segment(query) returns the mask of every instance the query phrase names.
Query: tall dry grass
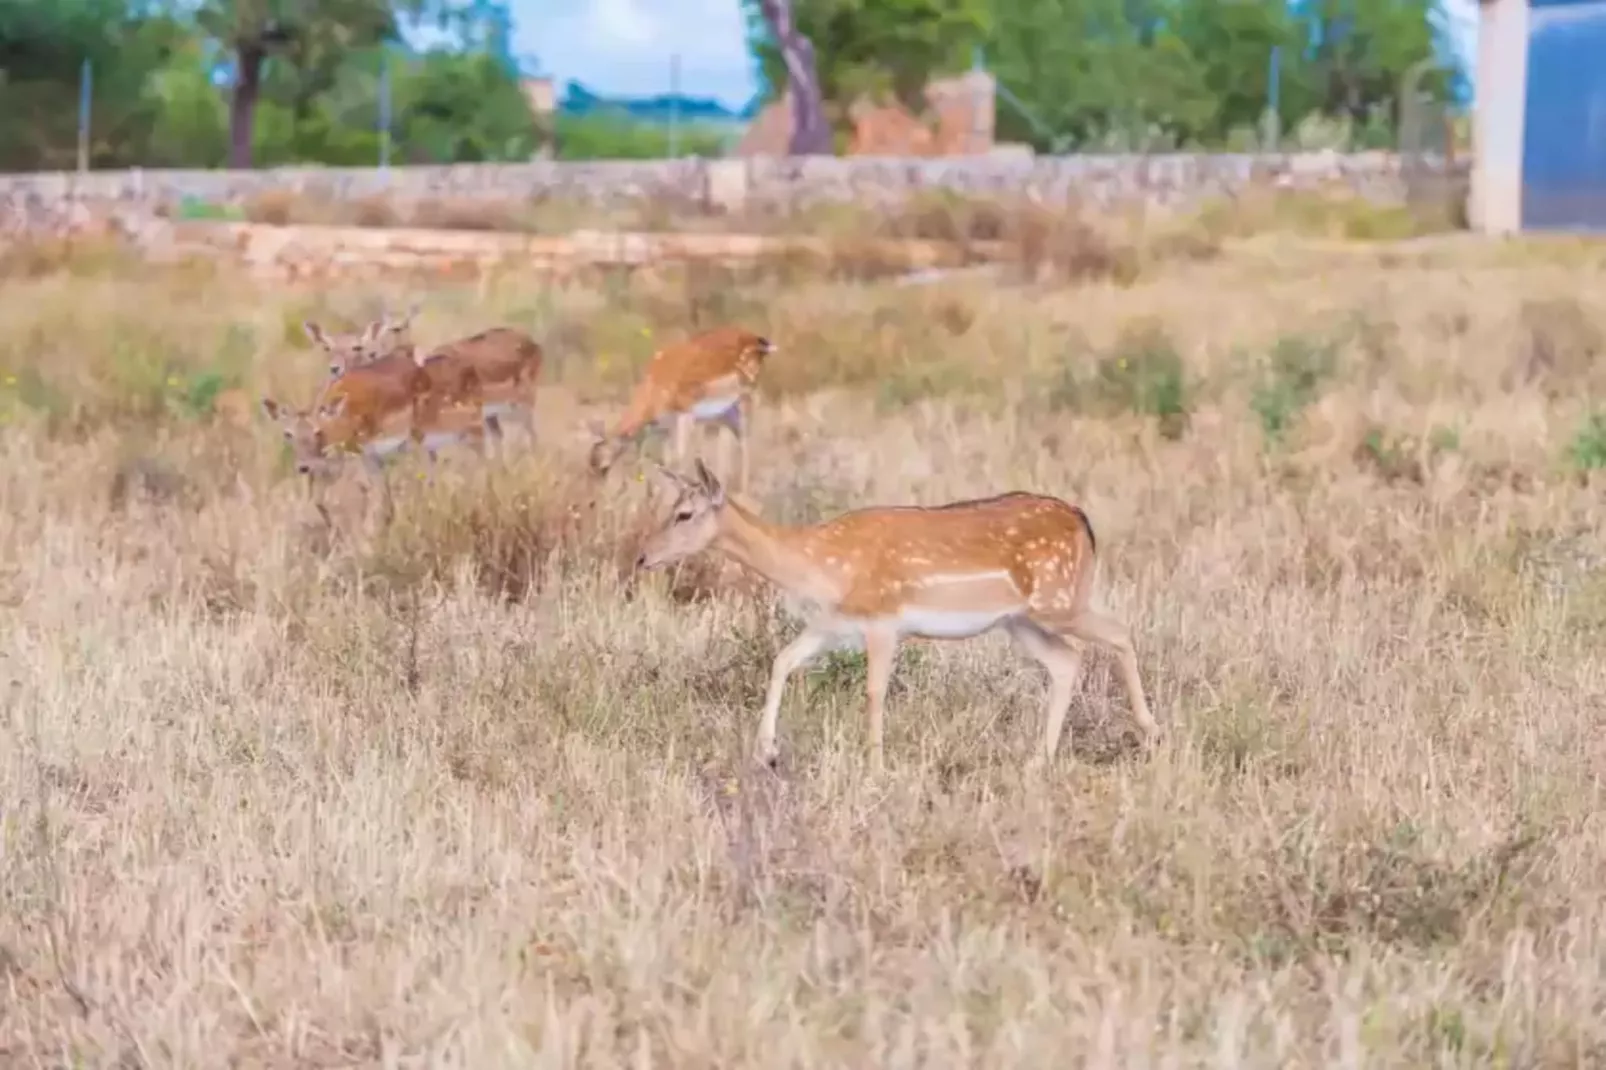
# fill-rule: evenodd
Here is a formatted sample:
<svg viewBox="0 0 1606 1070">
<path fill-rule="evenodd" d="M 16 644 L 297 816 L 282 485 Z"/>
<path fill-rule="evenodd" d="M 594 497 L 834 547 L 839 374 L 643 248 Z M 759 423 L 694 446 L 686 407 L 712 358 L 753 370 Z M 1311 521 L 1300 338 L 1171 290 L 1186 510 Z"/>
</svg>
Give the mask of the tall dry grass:
<svg viewBox="0 0 1606 1070">
<path fill-rule="evenodd" d="M 12 280 L 0 340 L 0 1053 L 14 1066 L 658 1065 L 1586 1066 L 1606 1059 L 1606 831 L 1602 825 L 1606 469 L 1606 254 L 1579 245 L 1312 252 L 1268 245 L 1080 287 L 641 284 L 552 291 L 513 279 L 431 294 L 413 332 L 421 341 L 509 321 L 550 342 L 539 447 L 503 462 L 396 468 L 394 524 L 372 537 L 321 516 L 251 403 L 261 393 L 303 401 L 323 371 L 299 332 L 302 318 L 361 319 L 381 292 L 264 293 L 237 280 L 103 270 Z M 600 490 L 580 478 L 584 417 L 617 403 L 654 344 L 684 329 L 690 307 L 752 325 L 778 341 L 756 430 L 754 499 L 769 514 L 799 522 L 869 502 L 932 502 L 1023 487 L 1085 505 L 1098 532 L 1107 604 L 1133 623 L 1145 682 L 1171 739 L 1148 760 L 1130 746 L 1108 662 L 1094 655 L 1060 761 L 1042 785 L 1021 778 L 1039 723 L 1044 680 L 1004 639 L 904 647 L 890 698 L 887 777 L 869 778 L 862 757 L 863 660 L 838 655 L 794 679 L 782 712 L 779 776 L 746 766 L 771 655 L 796 631 L 765 587 L 708 561 L 647 581 L 623 567 L 655 506 L 629 467 Z"/>
</svg>

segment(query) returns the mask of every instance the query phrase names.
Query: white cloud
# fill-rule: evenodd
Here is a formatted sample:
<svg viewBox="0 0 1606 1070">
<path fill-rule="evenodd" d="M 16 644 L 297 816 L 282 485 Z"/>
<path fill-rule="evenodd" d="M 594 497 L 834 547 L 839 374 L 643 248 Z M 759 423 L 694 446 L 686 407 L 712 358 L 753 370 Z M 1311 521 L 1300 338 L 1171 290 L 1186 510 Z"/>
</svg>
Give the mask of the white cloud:
<svg viewBox="0 0 1606 1070">
<path fill-rule="evenodd" d="M 623 51 L 638 52 L 651 48 L 660 29 L 646 9 L 642 0 L 595 0 L 584 9 L 585 13 L 580 19 L 580 30 L 589 42 L 612 45 Z"/>
</svg>

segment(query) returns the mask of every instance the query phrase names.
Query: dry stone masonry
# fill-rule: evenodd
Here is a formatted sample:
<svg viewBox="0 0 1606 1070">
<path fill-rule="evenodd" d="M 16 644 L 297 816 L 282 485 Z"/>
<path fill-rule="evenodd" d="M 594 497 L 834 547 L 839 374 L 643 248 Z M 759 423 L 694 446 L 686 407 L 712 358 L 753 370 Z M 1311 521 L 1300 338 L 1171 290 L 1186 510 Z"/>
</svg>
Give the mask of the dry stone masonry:
<svg viewBox="0 0 1606 1070">
<path fill-rule="evenodd" d="M 74 232 L 98 226 L 134 232 L 186 200 L 226 208 L 271 191 L 287 191 L 333 199 L 355 199 L 388 195 L 399 200 L 510 201 L 552 200 L 597 204 L 657 201 L 672 205 L 781 212 L 821 202 L 850 201 L 875 206 L 892 205 L 920 191 L 942 189 L 973 196 L 1024 195 L 1056 203 L 1070 197 L 1101 208 L 1134 203 L 1175 208 L 1236 193 L 1254 184 L 1298 189 L 1338 187 L 1379 202 L 1397 203 L 1406 195 L 1400 156 L 1390 153 L 1319 153 L 1270 155 L 1251 154 L 1035 157 L 997 156 L 913 159 L 850 157 L 584 162 L 541 161 L 390 169 L 301 167 L 254 171 L 135 171 L 0 175 L 0 232 Z M 1443 168 L 1442 162 L 1418 160 L 1416 165 Z"/>
</svg>

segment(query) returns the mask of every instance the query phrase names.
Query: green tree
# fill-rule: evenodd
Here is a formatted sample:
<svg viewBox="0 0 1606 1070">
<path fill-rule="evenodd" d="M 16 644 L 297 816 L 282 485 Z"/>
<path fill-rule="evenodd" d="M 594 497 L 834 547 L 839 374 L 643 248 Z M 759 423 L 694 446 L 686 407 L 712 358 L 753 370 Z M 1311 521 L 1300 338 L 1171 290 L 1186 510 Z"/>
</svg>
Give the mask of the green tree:
<svg viewBox="0 0 1606 1070">
<path fill-rule="evenodd" d="M 1397 109 L 1400 80 L 1412 65 L 1434 57 L 1441 13 L 1438 0 L 1306 0 L 1297 16 L 1305 31 L 1306 57 L 1295 76 L 1317 111 L 1365 123 L 1375 108 Z M 1444 99 L 1458 72 L 1440 67 L 1424 78 L 1421 88 Z"/>
<path fill-rule="evenodd" d="M 418 162 L 516 161 L 531 158 L 536 146 L 535 117 L 517 79 L 516 68 L 512 70 L 492 51 L 460 53 L 437 48 L 420 59 L 397 87 L 398 110 L 403 120 L 398 142 L 406 158 Z"/>
<path fill-rule="evenodd" d="M 90 161 L 96 165 L 113 166 L 137 159 L 156 117 L 152 101 L 142 92 L 146 79 L 186 40 L 188 29 L 178 20 L 160 10 L 122 0 L 6 0 L 0 4 L 0 162 L 13 169 L 71 168 L 76 158 L 80 77 L 86 60 L 92 72 Z"/>
<path fill-rule="evenodd" d="M 1186 140 L 1209 123 L 1216 107 L 1204 88 L 1201 69 L 1185 40 L 1166 27 L 1165 11 L 1120 0 L 997 0 L 987 52 L 990 69 L 1018 106 L 1006 98 L 1000 105 L 997 120 L 1002 137 L 1030 142 L 1046 152 L 1107 143 L 1113 139 L 1146 140 L 1151 126 L 1172 139 Z"/>
<path fill-rule="evenodd" d="M 442 8 L 428 0 L 203 0 L 195 18 L 204 31 L 229 50 L 233 58 L 234 76 L 230 112 L 230 167 L 245 168 L 252 166 L 256 112 L 263 96 L 265 68 L 270 57 L 282 57 L 291 69 L 311 85 L 292 91 L 296 110 L 304 111 L 335 65 L 351 50 L 397 39 L 400 16 L 420 16 Z"/>
<path fill-rule="evenodd" d="M 226 162 L 228 147 L 228 112 L 224 97 L 211 78 L 212 56 L 206 43 L 196 35 L 174 51 L 165 64 L 150 73 L 142 90 L 154 118 L 141 165 L 156 167 L 220 167 Z"/>
<path fill-rule="evenodd" d="M 894 96 L 917 113 L 925 107 L 922 91 L 930 78 L 968 68 L 974 47 L 985 41 L 992 4 L 986 0 L 793 0 L 793 14 L 797 30 L 813 44 L 823 97 L 833 122 L 841 124 L 852 101 L 861 94 Z M 743 0 L 749 28 L 749 46 L 757 61 L 770 98 L 777 98 L 787 83 L 786 66 L 756 0 Z"/>
<path fill-rule="evenodd" d="M 1269 102 L 1269 64 L 1274 47 L 1282 47 L 1279 117 L 1285 127 L 1313 112 L 1368 123 L 1381 113 L 1391 125 L 1397 118 L 1399 81 L 1412 65 L 1432 54 L 1439 29 L 1437 0 L 1307 0 L 1291 6 L 1282 0 L 995 0 L 988 49 L 989 63 L 1007 94 L 999 106 L 998 125 L 1002 136 L 1027 140 L 1041 149 L 1108 146 L 1214 145 L 1259 122 Z M 1422 87 L 1444 99 L 1459 77 L 1454 69 L 1429 72 Z"/>
<path fill-rule="evenodd" d="M 1296 71 L 1303 48 L 1303 37 L 1285 0 L 1185 0 L 1177 6 L 1175 30 L 1199 65 L 1201 90 L 1214 104 L 1214 119 L 1207 133 L 1211 140 L 1223 140 L 1236 130 L 1259 128 L 1270 99 L 1271 56 L 1274 48 L 1282 47 L 1282 72 Z M 1285 76 L 1280 104 L 1281 120 L 1284 126 L 1299 116 L 1299 108 L 1307 104 L 1296 89 L 1290 94 Z"/>
</svg>

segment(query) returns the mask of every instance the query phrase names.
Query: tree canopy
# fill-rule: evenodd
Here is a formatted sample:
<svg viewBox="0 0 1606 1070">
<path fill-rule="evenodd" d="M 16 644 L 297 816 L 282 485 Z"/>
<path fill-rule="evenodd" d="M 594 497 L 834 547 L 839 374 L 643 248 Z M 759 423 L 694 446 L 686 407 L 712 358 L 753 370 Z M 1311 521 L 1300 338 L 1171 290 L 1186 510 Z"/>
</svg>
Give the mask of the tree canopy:
<svg viewBox="0 0 1606 1070">
<path fill-rule="evenodd" d="M 0 170 L 70 169 L 76 163 L 80 81 L 86 62 L 92 74 L 90 159 L 92 166 L 208 167 L 297 163 L 372 164 L 380 158 L 381 79 L 391 82 L 390 156 L 396 163 L 525 160 L 556 130 L 560 156 L 663 154 L 668 145 L 662 126 L 605 106 L 539 127 L 521 87 L 508 0 L 3 0 L 0 4 Z M 849 105 L 861 95 L 902 101 L 920 111 L 923 87 L 933 76 L 964 71 L 979 55 L 998 80 L 997 135 L 1048 151 L 1184 147 L 1247 147 L 1267 119 L 1274 49 L 1278 57 L 1276 121 L 1283 132 L 1314 119 L 1348 124 L 1362 142 L 1386 143 L 1398 125 L 1402 78 L 1421 69 L 1420 89 L 1443 101 L 1464 88 L 1463 74 L 1444 55 L 1440 0 L 728 0 L 746 13 L 753 61 L 772 98 L 798 70 L 817 83 L 821 100 L 802 104 L 815 152 L 848 126 Z M 688 121 L 678 131 L 681 150 L 714 152 L 730 133 Z M 421 51 L 404 45 L 403 26 L 433 26 L 435 44 Z M 791 67 L 777 42 L 777 25 L 788 33 Z"/>
<path fill-rule="evenodd" d="M 1401 80 L 1416 64 L 1427 62 L 1419 90 L 1446 102 L 1463 86 L 1463 74 L 1445 49 L 1437 0 L 792 0 L 797 29 L 815 43 L 821 84 L 832 120 L 843 125 L 849 103 L 860 94 L 899 100 L 919 111 L 922 86 L 933 77 L 963 71 L 979 52 L 1000 85 L 997 124 L 1001 139 L 1025 141 L 1044 151 L 1108 147 L 1222 146 L 1254 135 L 1268 116 L 1274 48 L 1278 57 L 1276 118 L 1283 131 L 1313 117 L 1347 121 L 1364 135 L 1387 138 L 1397 122 Z M 742 0 L 748 17 L 750 50 L 771 97 L 786 85 L 786 71 L 754 0 Z"/>
<path fill-rule="evenodd" d="M 510 15 L 502 0 L 207 0 L 182 5 L 161 0 L 6 0 L 0 7 L 0 169 L 23 170 L 71 168 L 76 162 L 80 80 L 86 60 L 92 72 L 90 159 L 93 166 L 209 167 L 258 166 L 305 162 L 339 165 L 373 164 L 379 157 L 382 71 L 391 79 L 393 160 L 400 163 L 528 159 L 542 133 L 519 84 L 519 69 L 509 50 Z M 403 46 L 398 29 L 408 19 L 438 26 L 442 42 L 419 53 Z"/>
</svg>

